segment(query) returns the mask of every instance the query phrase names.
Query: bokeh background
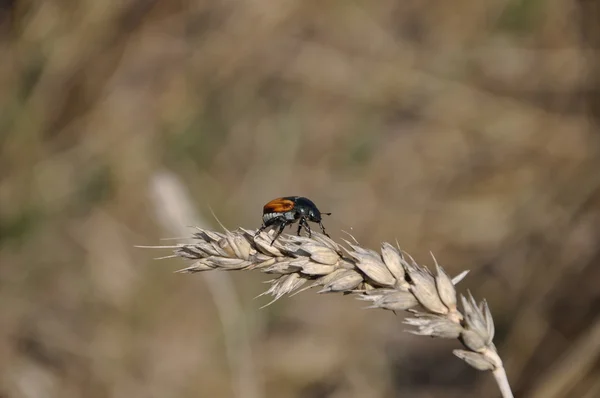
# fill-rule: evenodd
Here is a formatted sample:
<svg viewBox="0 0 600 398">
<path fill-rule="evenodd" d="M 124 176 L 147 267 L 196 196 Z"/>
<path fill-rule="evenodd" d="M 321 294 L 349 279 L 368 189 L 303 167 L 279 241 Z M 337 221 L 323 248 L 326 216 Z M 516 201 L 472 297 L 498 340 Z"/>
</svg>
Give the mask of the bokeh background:
<svg viewBox="0 0 600 398">
<path fill-rule="evenodd" d="M 404 333 L 402 318 L 383 311 L 363 310 L 364 304 L 347 297 L 306 292 L 259 310 L 270 298 L 253 298 L 265 290 L 268 276 L 247 272 L 183 275 L 172 272 L 187 265 L 182 259 L 152 260 L 170 251 L 136 249 L 134 245 L 173 244 L 160 238 L 190 236 L 190 225 L 221 229 L 210 209 L 228 229 L 259 227 L 262 205 L 276 196 L 299 195 L 311 197 L 323 211 L 333 212 L 325 224 L 334 239 L 347 238 L 346 230 L 367 247 L 377 249 L 382 241 L 397 242 L 420 262 L 431 264 L 430 250 L 451 273 L 472 270 L 460 288 L 489 301 L 496 323 L 497 343 L 517 397 L 600 397 L 600 5 L 594 0 L 319 1 L 85 0 L 0 0 L 0 398 L 141 397 L 498 397 L 491 375 L 471 369 L 450 354 L 459 342 L 433 340 Z"/>
</svg>

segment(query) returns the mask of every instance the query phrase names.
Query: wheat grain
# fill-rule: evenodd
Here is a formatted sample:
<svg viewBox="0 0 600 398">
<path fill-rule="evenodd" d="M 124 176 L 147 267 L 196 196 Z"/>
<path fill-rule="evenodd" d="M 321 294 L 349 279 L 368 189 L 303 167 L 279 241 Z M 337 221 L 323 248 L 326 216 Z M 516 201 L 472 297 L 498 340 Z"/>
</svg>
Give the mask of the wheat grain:
<svg viewBox="0 0 600 398">
<path fill-rule="evenodd" d="M 381 254 L 348 241 L 342 246 L 320 233 L 313 233 L 312 238 L 288 235 L 283 235 L 271 246 L 272 233 L 264 233 L 255 238 L 255 231 L 241 229 L 220 233 L 200 228 L 193 235 L 195 243 L 170 246 L 176 256 L 195 261 L 191 265 L 177 272 L 192 273 L 214 270 L 259 270 L 265 273 L 276 275 L 269 289 L 261 295 L 270 295 L 274 297 L 266 306 L 286 295 L 292 295 L 311 288 L 320 288 L 319 293 L 339 292 L 354 295 L 358 298 L 371 303 L 369 307 L 395 311 L 405 311 L 409 314 L 403 323 L 415 327 L 407 332 L 419 335 L 443 338 L 459 339 L 464 348 L 452 351 L 456 356 L 478 370 L 492 371 L 503 397 L 513 397 L 501 359 L 493 342 L 494 326 L 491 312 L 485 300 L 478 304 L 470 293 L 458 296 L 455 287 L 466 275 L 467 270 L 452 279 L 434 259 L 435 275 L 426 267 L 419 264 L 407 254 L 387 243 L 382 244 Z M 460 300 L 462 311 L 458 306 Z"/>
</svg>

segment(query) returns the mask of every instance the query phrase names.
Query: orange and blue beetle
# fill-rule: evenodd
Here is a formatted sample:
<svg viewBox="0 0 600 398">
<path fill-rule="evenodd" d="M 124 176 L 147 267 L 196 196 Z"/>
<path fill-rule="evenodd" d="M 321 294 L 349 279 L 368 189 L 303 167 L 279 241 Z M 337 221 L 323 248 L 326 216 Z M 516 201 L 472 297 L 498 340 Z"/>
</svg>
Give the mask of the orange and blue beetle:
<svg viewBox="0 0 600 398">
<path fill-rule="evenodd" d="M 271 243 L 271 246 L 281 234 L 286 226 L 299 222 L 297 233 L 298 237 L 303 227 L 308 232 L 308 236 L 311 237 L 311 230 L 308 221 L 318 223 L 324 235 L 329 236 L 325 231 L 322 221 L 321 215 L 331 215 L 331 213 L 321 213 L 314 203 L 307 198 L 298 196 L 290 196 L 273 199 L 263 206 L 263 224 L 257 231 L 255 236 L 257 236 L 264 230 L 269 227 L 273 226 L 278 229 Z"/>
</svg>

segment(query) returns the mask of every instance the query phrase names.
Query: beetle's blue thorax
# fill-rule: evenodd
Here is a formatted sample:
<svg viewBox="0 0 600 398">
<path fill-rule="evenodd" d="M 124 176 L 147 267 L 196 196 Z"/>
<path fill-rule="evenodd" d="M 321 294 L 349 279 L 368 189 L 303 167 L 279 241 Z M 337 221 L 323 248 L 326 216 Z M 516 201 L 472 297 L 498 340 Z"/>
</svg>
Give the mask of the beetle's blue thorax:
<svg viewBox="0 0 600 398">
<path fill-rule="evenodd" d="M 300 216 L 303 216 L 314 222 L 321 222 L 321 214 L 315 204 L 310 200 L 304 197 L 297 197 L 295 201 L 296 206 L 295 207 L 296 211 L 298 212 Z"/>
</svg>

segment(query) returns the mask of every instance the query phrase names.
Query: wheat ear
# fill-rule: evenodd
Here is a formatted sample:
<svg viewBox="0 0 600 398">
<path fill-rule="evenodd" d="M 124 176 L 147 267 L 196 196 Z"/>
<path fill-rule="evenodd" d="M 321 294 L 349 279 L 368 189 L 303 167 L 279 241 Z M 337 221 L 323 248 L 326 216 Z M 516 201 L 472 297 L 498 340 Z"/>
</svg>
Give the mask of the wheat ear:
<svg viewBox="0 0 600 398">
<path fill-rule="evenodd" d="M 319 293 L 336 292 L 355 295 L 359 299 L 370 302 L 370 307 L 394 311 L 405 311 L 409 314 L 403 323 L 415 327 L 407 332 L 432 337 L 458 339 L 465 349 L 454 349 L 453 354 L 476 369 L 493 373 L 503 398 L 513 397 L 502 361 L 493 342 L 494 325 L 491 313 L 486 300 L 477 303 L 471 294 L 460 295 L 460 310 L 455 285 L 467 275 L 467 270 L 452 279 L 434 259 L 435 275 L 426 267 L 418 264 L 407 254 L 387 243 L 383 243 L 379 253 L 345 240 L 346 247 L 319 233 L 313 233 L 312 238 L 288 235 L 283 235 L 271 246 L 272 233 L 263 233 L 255 238 L 255 231 L 240 229 L 234 231 L 216 232 L 199 228 L 193 235 L 194 243 L 157 247 L 174 249 L 174 256 L 194 260 L 193 264 L 177 272 L 192 273 L 214 270 L 259 270 L 265 273 L 276 275 L 269 289 L 261 295 L 270 295 L 275 298 L 268 305 L 285 295 L 295 294 L 311 288 L 320 288 Z"/>
</svg>

